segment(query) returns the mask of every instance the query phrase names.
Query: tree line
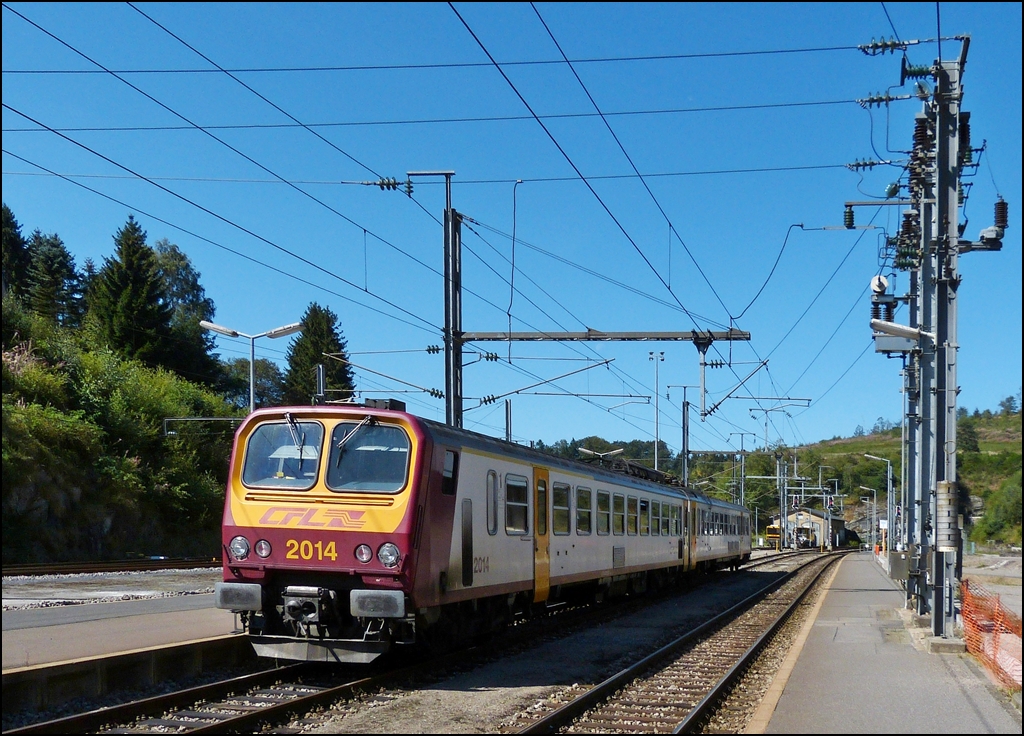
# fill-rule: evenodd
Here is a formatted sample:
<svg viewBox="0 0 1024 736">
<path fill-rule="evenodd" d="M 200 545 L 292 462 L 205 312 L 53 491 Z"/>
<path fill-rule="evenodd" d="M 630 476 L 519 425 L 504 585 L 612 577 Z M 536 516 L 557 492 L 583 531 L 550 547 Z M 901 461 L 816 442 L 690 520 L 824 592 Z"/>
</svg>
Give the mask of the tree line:
<svg viewBox="0 0 1024 736">
<path fill-rule="evenodd" d="M 27 238 L 10 207 L 2 205 L 3 365 L 3 563 L 117 557 L 132 554 L 216 554 L 232 431 L 249 407 L 249 358 L 221 359 L 212 337 L 199 323 L 215 319 L 216 309 L 201 283 L 201 276 L 183 251 L 164 237 L 149 245 L 147 233 L 131 214 L 113 236 L 113 251 L 99 266 L 88 259 L 80 268 L 60 236 L 35 229 Z M 261 357 L 254 365 L 256 406 L 310 404 L 315 388 L 315 365 L 324 364 L 331 399 L 350 399 L 355 388 L 339 317 L 328 307 L 311 302 L 302 317 L 303 329 L 288 345 L 285 370 Z M 183 417 L 209 419 L 204 422 L 164 422 Z M 323 353 L 338 354 L 343 360 L 324 360 Z"/>
</svg>

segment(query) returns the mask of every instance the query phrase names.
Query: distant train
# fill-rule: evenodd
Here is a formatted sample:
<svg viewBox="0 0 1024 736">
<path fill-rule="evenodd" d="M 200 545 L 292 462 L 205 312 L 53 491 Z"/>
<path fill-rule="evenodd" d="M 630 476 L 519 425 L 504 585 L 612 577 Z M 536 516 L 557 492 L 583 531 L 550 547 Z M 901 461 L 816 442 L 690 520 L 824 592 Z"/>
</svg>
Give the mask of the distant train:
<svg viewBox="0 0 1024 736">
<path fill-rule="evenodd" d="M 440 648 L 504 626 L 519 616 L 565 601 L 596 600 L 667 585 L 686 572 L 736 566 L 750 557 L 750 515 L 747 509 L 685 489 L 587 463 L 561 459 L 521 446 L 396 411 L 352 405 L 262 409 L 249 416 L 235 434 L 223 520 L 224 582 L 216 584 L 217 607 L 238 612 L 258 655 L 279 659 L 368 663 L 395 645 L 422 642 Z"/>
</svg>

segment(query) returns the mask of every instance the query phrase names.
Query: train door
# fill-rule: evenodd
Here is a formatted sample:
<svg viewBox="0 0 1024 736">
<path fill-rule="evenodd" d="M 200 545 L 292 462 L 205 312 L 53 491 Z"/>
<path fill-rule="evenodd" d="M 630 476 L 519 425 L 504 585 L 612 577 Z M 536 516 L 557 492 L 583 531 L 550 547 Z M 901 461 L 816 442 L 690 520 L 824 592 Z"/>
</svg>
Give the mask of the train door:
<svg viewBox="0 0 1024 736">
<path fill-rule="evenodd" d="M 688 508 L 688 501 L 684 500 L 679 507 L 679 513 L 681 517 L 678 521 L 681 537 L 679 541 L 680 547 L 680 560 L 684 570 L 688 570 L 691 557 L 690 550 L 690 537 L 691 537 L 688 520 L 689 515 Z"/>
<path fill-rule="evenodd" d="M 535 494 L 534 503 L 535 516 L 534 535 L 534 568 L 535 574 L 534 603 L 546 602 L 549 594 L 550 570 L 548 516 L 548 494 L 549 478 L 547 469 L 534 467 L 534 489 Z"/>
<path fill-rule="evenodd" d="M 687 523 L 690 530 L 690 548 L 689 569 L 694 570 L 697 565 L 697 551 L 698 529 L 697 518 L 698 514 L 697 503 L 691 499 L 688 503 Z"/>
</svg>

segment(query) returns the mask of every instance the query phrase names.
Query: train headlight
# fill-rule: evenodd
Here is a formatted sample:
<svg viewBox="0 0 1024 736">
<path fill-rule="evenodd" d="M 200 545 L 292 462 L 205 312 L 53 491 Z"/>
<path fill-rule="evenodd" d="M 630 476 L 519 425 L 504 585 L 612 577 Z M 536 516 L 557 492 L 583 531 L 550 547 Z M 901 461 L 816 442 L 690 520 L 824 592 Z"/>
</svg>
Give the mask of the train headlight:
<svg viewBox="0 0 1024 736">
<path fill-rule="evenodd" d="M 386 567 L 393 567 L 397 565 L 400 555 L 399 549 L 392 543 L 384 543 L 379 549 L 377 555 L 379 561 Z"/>
<path fill-rule="evenodd" d="M 365 564 L 371 561 L 373 555 L 372 550 L 367 544 L 360 544 L 355 550 L 354 554 L 358 561 Z"/>
<path fill-rule="evenodd" d="M 229 550 L 236 559 L 243 560 L 248 557 L 250 550 L 250 546 L 248 540 L 242 536 L 236 536 L 231 541 L 229 545 Z"/>
<path fill-rule="evenodd" d="M 267 540 L 261 539 L 256 542 L 254 549 L 255 553 L 261 558 L 266 558 L 270 556 L 272 551 L 272 546 Z"/>
</svg>

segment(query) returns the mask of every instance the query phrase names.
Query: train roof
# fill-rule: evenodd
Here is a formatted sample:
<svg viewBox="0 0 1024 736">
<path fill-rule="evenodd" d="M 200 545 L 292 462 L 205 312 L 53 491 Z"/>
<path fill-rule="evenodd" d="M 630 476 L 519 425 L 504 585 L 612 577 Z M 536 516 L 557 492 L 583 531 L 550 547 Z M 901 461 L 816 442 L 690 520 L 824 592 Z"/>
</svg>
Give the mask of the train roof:
<svg viewBox="0 0 1024 736">
<path fill-rule="evenodd" d="M 446 440 L 485 452 L 511 456 L 551 467 L 559 467 L 571 472 L 588 474 L 611 484 L 631 486 L 637 489 L 673 495 L 713 507 L 747 511 L 744 507 L 708 495 L 691 487 L 686 487 L 676 482 L 667 482 L 671 476 L 633 462 L 623 461 L 607 464 L 564 458 L 535 449 L 469 430 L 457 428 L 401 410 L 349 403 L 310 406 L 270 407 L 259 409 L 247 418 L 246 423 L 254 418 L 282 416 L 286 413 L 305 415 L 324 413 L 357 413 L 364 416 L 387 417 L 400 417 L 421 427 L 426 434 L 443 441 Z M 658 483 L 657 476 L 665 480 Z"/>
<path fill-rule="evenodd" d="M 594 462 L 560 457 L 529 447 L 468 430 L 454 428 L 442 423 L 413 415 L 407 415 L 438 437 L 450 436 L 482 451 L 515 456 L 549 466 L 561 467 L 571 472 L 588 474 L 619 485 L 627 485 L 642 489 L 664 493 L 716 507 L 724 507 L 735 510 L 745 508 L 738 505 L 712 497 L 691 487 L 685 487 L 678 483 L 668 482 L 669 475 L 632 462 L 618 460 L 604 465 L 597 457 Z M 654 478 L 654 473 L 667 480 L 660 482 Z"/>
</svg>

